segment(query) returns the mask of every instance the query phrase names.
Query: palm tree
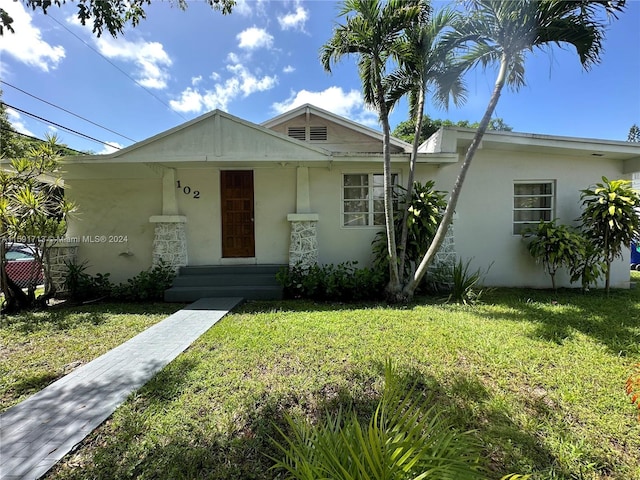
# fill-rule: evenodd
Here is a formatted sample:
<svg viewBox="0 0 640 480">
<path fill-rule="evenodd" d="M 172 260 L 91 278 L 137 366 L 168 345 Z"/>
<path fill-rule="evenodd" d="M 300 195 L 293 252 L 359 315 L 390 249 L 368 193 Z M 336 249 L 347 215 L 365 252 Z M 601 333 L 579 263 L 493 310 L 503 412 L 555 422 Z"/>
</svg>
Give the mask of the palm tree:
<svg viewBox="0 0 640 480">
<path fill-rule="evenodd" d="M 410 114 L 415 120 L 414 134 L 407 186 L 407 199 L 411 198 L 414 183 L 417 155 L 424 116 L 426 97 L 430 86 L 434 87 L 433 98 L 441 107 L 448 108 L 450 96 L 457 106 L 466 100 L 466 89 L 462 80 L 463 69 L 456 65 L 452 50 L 442 43 L 443 34 L 457 17 L 458 13 L 445 7 L 425 23 L 415 22 L 406 30 L 400 44 L 394 48 L 400 68 L 389 75 L 387 79 L 390 91 L 389 96 L 394 101 L 405 95 L 409 95 Z M 406 246 L 408 234 L 408 213 L 407 206 L 403 204 L 403 217 L 400 241 L 398 246 L 399 256 L 398 260 L 400 276 L 404 273 Z"/>
<path fill-rule="evenodd" d="M 600 61 L 606 25 L 601 16 L 602 11 L 609 17 L 614 17 L 625 9 L 625 0 L 510 0 L 468 0 L 467 4 L 470 12 L 467 17 L 458 22 L 445 41 L 449 48 L 464 48 L 466 53 L 461 57 L 462 66 L 467 69 L 479 65 L 486 67 L 492 64 L 498 64 L 499 68 L 492 95 L 476 133 L 468 149 L 451 193 L 448 204 L 433 241 L 410 282 L 404 287 L 404 295 L 410 298 L 444 240 L 448 226 L 451 222 L 467 172 L 493 114 L 505 83 L 517 89 L 525 84 L 524 75 L 525 56 L 527 52 L 555 45 L 574 47 L 585 70 Z"/>
<path fill-rule="evenodd" d="M 392 299 L 401 289 L 398 270 L 393 214 L 391 171 L 389 114 L 395 102 L 389 98 L 385 82 L 387 68 L 393 49 L 405 28 L 415 22 L 425 22 L 430 10 L 427 2 L 423 0 L 389 0 L 385 2 L 378 0 L 345 0 L 339 15 L 345 17 L 345 23 L 336 26 L 330 39 L 321 49 L 321 61 L 326 71 L 331 72 L 331 65 L 348 55 L 356 55 L 358 59 L 358 68 L 363 88 L 363 95 L 365 102 L 376 110 L 382 127 L 383 139 L 385 225 L 387 235 L 387 248 L 389 259 L 390 282 L 388 288 L 388 293 Z"/>
</svg>

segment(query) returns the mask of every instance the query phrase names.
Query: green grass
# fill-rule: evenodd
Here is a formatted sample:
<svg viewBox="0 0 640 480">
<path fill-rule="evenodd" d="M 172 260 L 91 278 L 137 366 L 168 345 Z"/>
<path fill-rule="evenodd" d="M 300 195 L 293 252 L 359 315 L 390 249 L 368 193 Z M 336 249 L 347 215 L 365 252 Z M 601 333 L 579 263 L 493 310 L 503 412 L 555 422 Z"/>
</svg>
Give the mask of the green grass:
<svg viewBox="0 0 640 480">
<path fill-rule="evenodd" d="M 102 304 L 73 308 L 57 309 L 41 312 L 32 312 L 14 316 L 4 316 L 0 321 L 0 412 L 38 391 L 80 365 L 88 362 L 122 343 L 177 310 L 180 306 L 171 304 L 133 305 L 118 305 Z"/>
<path fill-rule="evenodd" d="M 249 303 L 221 321 L 124 404 L 103 426 L 90 435 L 79 450 L 65 458 L 48 477 L 58 479 L 112 478 L 152 478 L 267 479 L 282 478 L 282 473 L 271 470 L 268 456 L 277 454 L 269 438 L 277 435 L 276 425 L 286 429 L 284 413 L 312 421 L 341 408 L 355 408 L 362 418 L 369 418 L 382 390 L 385 359 L 392 358 L 408 383 L 415 383 L 460 430 L 472 430 L 483 449 L 491 479 L 510 473 L 533 473 L 535 479 L 640 479 L 640 429 L 635 408 L 624 394 L 624 383 L 632 365 L 640 361 L 640 290 L 614 291 L 608 298 L 598 291 L 589 293 L 501 290 L 488 293 L 482 306 L 428 304 L 396 309 L 373 305 L 355 306 L 295 302 Z"/>
</svg>

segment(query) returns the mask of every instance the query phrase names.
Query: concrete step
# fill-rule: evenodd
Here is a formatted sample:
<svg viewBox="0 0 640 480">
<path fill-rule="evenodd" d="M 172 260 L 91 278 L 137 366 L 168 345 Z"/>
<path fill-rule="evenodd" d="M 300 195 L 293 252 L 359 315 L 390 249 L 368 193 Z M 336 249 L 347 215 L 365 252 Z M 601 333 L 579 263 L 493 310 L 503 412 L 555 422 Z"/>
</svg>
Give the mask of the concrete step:
<svg viewBox="0 0 640 480">
<path fill-rule="evenodd" d="M 279 286 L 274 273 L 246 273 L 242 274 L 232 273 L 223 273 L 221 274 L 182 274 L 176 277 L 173 282 L 173 287 L 192 287 L 215 286 L 243 286 L 247 285 L 258 286 Z"/>
<path fill-rule="evenodd" d="M 201 298 L 218 297 L 240 297 L 250 300 L 270 300 L 281 299 L 283 294 L 281 286 L 235 286 L 205 286 L 177 287 L 173 287 L 165 291 L 164 298 L 166 302 L 190 302 L 195 301 Z"/>
<path fill-rule="evenodd" d="M 223 265 L 221 266 L 193 266 L 181 267 L 173 283 L 172 287 L 165 292 L 165 301 L 176 302 L 189 302 L 208 297 L 242 297 L 246 299 L 282 299 L 283 291 L 276 279 L 276 274 L 282 269 L 284 265 Z"/>
<path fill-rule="evenodd" d="M 204 266 L 192 266 L 180 267 L 178 274 L 179 276 L 188 275 L 207 275 L 230 274 L 244 275 L 245 274 L 272 274 L 274 275 L 280 271 L 286 265 L 272 264 L 268 264 L 266 265 L 226 265 Z"/>
</svg>

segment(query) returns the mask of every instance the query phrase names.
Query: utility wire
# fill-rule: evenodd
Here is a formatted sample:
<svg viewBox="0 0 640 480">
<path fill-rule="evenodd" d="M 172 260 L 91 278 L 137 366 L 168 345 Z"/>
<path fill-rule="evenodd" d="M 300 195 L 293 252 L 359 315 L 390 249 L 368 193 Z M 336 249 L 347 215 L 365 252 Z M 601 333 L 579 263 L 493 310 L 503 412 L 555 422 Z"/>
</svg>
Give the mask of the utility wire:
<svg viewBox="0 0 640 480">
<path fill-rule="evenodd" d="M 72 129 L 56 123 L 49 120 L 13 106 L 4 102 L 0 102 L 3 105 L 26 115 L 38 120 L 62 129 L 68 132 L 79 136 L 115 149 L 120 150 L 121 147 L 111 144 L 95 138 Z"/>
<path fill-rule="evenodd" d="M 112 133 L 117 135 L 130 141 L 136 143 L 136 140 L 133 139 L 101 125 L 81 116 L 74 113 L 64 108 L 47 101 L 32 94 L 3 80 L 0 80 L 0 84 L 1 83 L 21 92 L 33 98 L 53 107 L 63 111 L 91 124 Z"/>
<path fill-rule="evenodd" d="M 154 98 L 163 105 L 171 111 L 186 121 L 188 120 L 184 116 L 172 109 L 169 105 L 148 89 L 141 84 L 122 69 L 106 57 L 84 40 L 60 22 L 54 17 L 51 14 L 46 15 L 90 49 L 119 71 L 124 75 Z"/>
<path fill-rule="evenodd" d="M 18 135 L 26 138 L 32 140 L 40 142 L 45 142 L 45 140 L 17 131 L 12 128 L 11 128 L 0 126 L 0 130 L 3 131 L 9 132 L 15 135 Z M 65 145 L 64 148 L 71 151 L 75 152 L 79 154 L 86 154 L 87 152 L 80 151 L 76 149 L 69 147 Z"/>
</svg>

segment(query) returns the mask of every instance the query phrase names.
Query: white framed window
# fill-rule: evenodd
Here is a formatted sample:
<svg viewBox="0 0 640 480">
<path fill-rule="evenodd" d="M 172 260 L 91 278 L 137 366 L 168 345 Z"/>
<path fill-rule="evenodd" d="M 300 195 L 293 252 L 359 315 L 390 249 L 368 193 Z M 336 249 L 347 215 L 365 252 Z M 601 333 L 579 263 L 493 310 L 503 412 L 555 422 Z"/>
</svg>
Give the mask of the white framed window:
<svg viewBox="0 0 640 480">
<path fill-rule="evenodd" d="M 384 201 L 384 178 L 383 174 L 362 173 L 344 173 L 343 178 L 342 225 L 346 227 L 381 226 L 385 224 Z M 392 176 L 392 182 L 394 186 L 398 185 L 398 174 L 393 173 Z"/>
<path fill-rule="evenodd" d="M 513 213 L 513 235 L 520 235 L 527 227 L 534 226 L 542 220 L 547 221 L 551 221 L 555 216 L 555 181 L 549 180 L 544 181 L 514 181 Z"/>
</svg>

